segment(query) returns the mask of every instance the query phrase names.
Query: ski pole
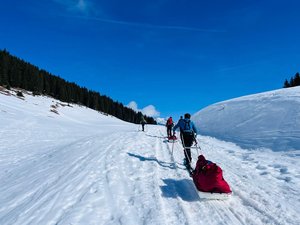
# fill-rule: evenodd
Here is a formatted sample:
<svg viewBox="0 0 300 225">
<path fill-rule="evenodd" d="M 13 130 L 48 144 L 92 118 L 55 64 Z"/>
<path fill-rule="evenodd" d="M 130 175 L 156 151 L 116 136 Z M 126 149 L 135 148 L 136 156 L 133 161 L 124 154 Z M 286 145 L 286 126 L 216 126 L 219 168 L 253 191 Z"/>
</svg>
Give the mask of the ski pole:
<svg viewBox="0 0 300 225">
<path fill-rule="evenodd" d="M 175 140 L 173 138 L 172 149 L 172 155 L 174 158 L 173 153 L 173 152 Z M 173 137 L 175 137 L 175 132 L 173 132 Z"/>
<path fill-rule="evenodd" d="M 194 139 L 197 152 L 198 157 L 199 156 L 198 147 L 198 143 L 194 134 Z"/>
<path fill-rule="evenodd" d="M 175 142 L 173 140 L 172 147 L 172 157 L 174 157 L 173 154 L 174 144 Z"/>
<path fill-rule="evenodd" d="M 197 154 L 199 157 L 199 153 L 198 149 L 200 149 L 200 151 L 202 151 L 200 145 L 198 147 L 198 143 L 196 137 L 197 136 L 194 136 L 195 146 L 197 150 Z"/>
</svg>

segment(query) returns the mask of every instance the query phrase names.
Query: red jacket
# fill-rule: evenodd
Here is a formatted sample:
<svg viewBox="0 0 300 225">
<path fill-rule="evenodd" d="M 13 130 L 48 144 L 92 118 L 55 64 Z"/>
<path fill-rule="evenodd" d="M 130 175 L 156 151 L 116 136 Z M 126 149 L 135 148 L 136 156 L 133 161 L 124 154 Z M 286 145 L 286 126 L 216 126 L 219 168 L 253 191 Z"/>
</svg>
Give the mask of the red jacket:
<svg viewBox="0 0 300 225">
<path fill-rule="evenodd" d="M 169 118 L 167 121 L 166 126 L 173 126 L 173 122 L 172 118 Z"/>
</svg>

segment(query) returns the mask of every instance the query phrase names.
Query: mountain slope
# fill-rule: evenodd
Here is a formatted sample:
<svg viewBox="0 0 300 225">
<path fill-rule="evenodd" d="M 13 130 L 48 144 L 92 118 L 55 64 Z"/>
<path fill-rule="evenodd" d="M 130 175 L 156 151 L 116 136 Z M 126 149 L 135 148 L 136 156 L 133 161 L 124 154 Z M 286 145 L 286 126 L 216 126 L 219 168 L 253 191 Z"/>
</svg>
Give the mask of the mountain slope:
<svg viewBox="0 0 300 225">
<path fill-rule="evenodd" d="M 204 153 L 207 158 L 219 164 L 224 169 L 224 176 L 235 194 L 229 201 L 207 201 L 200 199 L 189 176 L 182 165 L 183 152 L 179 141 L 173 145 L 165 140 L 166 130 L 161 126 L 147 126 L 147 132 L 139 132 L 139 127 L 76 105 L 66 106 L 62 103 L 49 98 L 26 95 L 24 100 L 11 96 L 0 94 L 0 156 L 0 224 L 28 225 L 37 224 L 153 224 L 231 224 L 290 224 L 295 225 L 300 223 L 299 210 L 300 206 L 299 195 L 300 186 L 299 167 L 299 152 L 252 151 L 240 148 L 233 144 L 202 136 L 198 138 L 202 151 L 193 151 L 193 164 L 198 154 Z M 56 105 L 57 113 L 49 111 Z"/>
<path fill-rule="evenodd" d="M 283 150 L 300 150 L 300 87 L 288 88 L 258 94 L 246 96 L 222 102 L 209 106 L 198 112 L 193 117 L 197 126 L 202 134 L 216 137 L 223 140 L 231 141 L 238 144 L 243 147 L 250 148 L 256 148 L 263 147 L 278 151 Z"/>
</svg>

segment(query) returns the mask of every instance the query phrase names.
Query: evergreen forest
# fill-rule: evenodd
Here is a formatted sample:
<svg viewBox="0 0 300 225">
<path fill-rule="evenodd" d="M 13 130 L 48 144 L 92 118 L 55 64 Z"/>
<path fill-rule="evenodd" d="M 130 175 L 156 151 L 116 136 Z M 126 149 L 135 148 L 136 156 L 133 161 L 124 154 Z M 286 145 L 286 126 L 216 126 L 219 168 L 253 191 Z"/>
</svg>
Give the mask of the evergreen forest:
<svg viewBox="0 0 300 225">
<path fill-rule="evenodd" d="M 15 56 L 11 55 L 6 49 L 0 51 L 0 85 L 6 87 L 7 89 L 14 88 L 21 88 L 30 91 L 35 95 L 47 95 L 64 102 L 79 104 L 90 108 L 116 117 L 124 121 L 139 124 L 143 115 L 148 124 L 156 124 L 154 118 L 144 115 L 140 112 L 137 112 L 125 106 L 121 103 L 113 100 L 107 96 L 80 86 L 73 82 L 69 82 L 61 78 L 35 66 Z"/>
</svg>

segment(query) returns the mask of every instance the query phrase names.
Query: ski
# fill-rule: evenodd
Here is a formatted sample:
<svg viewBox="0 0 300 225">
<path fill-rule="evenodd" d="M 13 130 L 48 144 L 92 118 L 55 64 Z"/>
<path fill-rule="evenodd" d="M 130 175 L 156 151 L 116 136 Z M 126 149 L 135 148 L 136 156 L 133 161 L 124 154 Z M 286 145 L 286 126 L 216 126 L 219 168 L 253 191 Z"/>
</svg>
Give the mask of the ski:
<svg viewBox="0 0 300 225">
<path fill-rule="evenodd" d="M 167 137 L 169 143 L 170 142 L 176 142 L 177 141 L 177 137 L 174 135 L 175 136 L 171 136 Z"/>
<path fill-rule="evenodd" d="M 231 195 L 232 197 L 232 192 L 230 193 L 217 193 L 205 192 L 197 191 L 200 198 L 200 199 L 211 200 L 226 200 L 230 199 Z"/>
</svg>

